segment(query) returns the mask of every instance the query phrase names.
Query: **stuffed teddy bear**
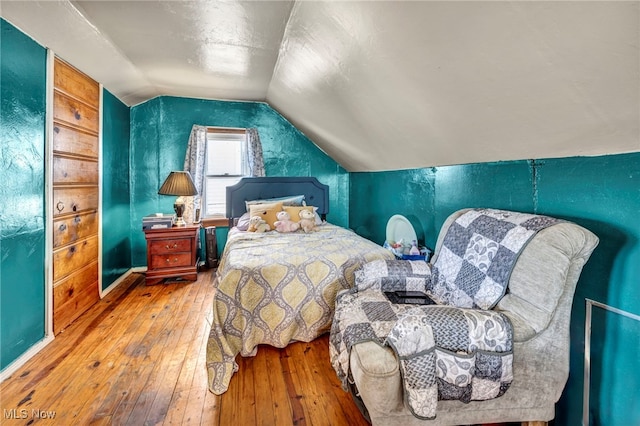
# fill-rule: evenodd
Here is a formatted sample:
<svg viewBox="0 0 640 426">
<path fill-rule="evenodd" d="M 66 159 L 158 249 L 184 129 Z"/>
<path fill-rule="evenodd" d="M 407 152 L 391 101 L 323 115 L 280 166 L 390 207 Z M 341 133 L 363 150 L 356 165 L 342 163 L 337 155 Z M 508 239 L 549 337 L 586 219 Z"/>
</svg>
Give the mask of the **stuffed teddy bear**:
<svg viewBox="0 0 640 426">
<path fill-rule="evenodd" d="M 315 216 L 312 210 L 304 209 L 299 212 L 300 219 L 299 224 L 306 234 L 307 233 L 314 232 L 316 227 L 315 220 Z"/>
<path fill-rule="evenodd" d="M 300 227 L 299 223 L 292 221 L 289 213 L 285 211 L 279 211 L 276 216 L 278 221 L 274 222 L 276 231 L 284 233 L 297 231 Z"/>
<path fill-rule="evenodd" d="M 253 216 L 250 218 L 249 225 L 247 231 L 252 232 L 267 232 L 271 230 L 271 229 L 268 223 L 259 216 Z"/>
</svg>

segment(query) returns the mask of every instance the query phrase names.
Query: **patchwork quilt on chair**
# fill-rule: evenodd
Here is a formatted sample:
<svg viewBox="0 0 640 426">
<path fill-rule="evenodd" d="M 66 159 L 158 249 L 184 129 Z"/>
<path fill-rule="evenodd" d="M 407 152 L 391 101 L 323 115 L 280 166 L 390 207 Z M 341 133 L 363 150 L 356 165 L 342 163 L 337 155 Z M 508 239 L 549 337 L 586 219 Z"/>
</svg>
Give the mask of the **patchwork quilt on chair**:
<svg viewBox="0 0 640 426">
<path fill-rule="evenodd" d="M 461 307 L 488 309 L 493 308 L 506 292 L 510 276 L 517 259 L 523 248 L 538 231 L 561 221 L 547 216 L 490 209 L 473 209 L 457 218 L 447 231 L 432 270 L 432 277 L 426 291 L 439 303 Z"/>
<path fill-rule="evenodd" d="M 346 390 L 350 350 L 357 342 L 372 341 L 393 348 L 399 360 L 408 407 L 417 418 L 434 419 L 437 401 L 455 399 L 465 402 L 495 398 L 507 391 L 512 379 L 512 350 L 513 328 L 507 317 L 491 310 L 505 294 L 512 270 L 521 251 L 538 231 L 560 221 L 550 217 L 488 209 L 475 209 L 462 214 L 448 229 L 434 264 L 419 261 L 377 260 L 366 264 L 356 272 L 356 287 L 339 294 L 336 301 L 336 311 L 331 331 L 330 346 L 332 365 Z M 391 303 L 382 292 L 400 290 L 426 292 L 438 305 L 421 306 Z"/>
<path fill-rule="evenodd" d="M 331 362 L 345 390 L 347 390 L 350 350 L 355 344 L 366 341 L 373 341 L 381 345 L 390 345 L 399 357 L 408 407 L 417 418 L 434 419 L 437 401 L 455 399 L 467 402 L 474 400 L 485 400 L 500 396 L 507 390 L 512 380 L 512 342 L 513 332 L 511 324 L 505 316 L 497 312 L 436 305 L 420 306 L 391 303 L 381 291 L 367 290 L 360 292 L 343 292 L 338 295 L 335 314 L 330 337 Z"/>
</svg>

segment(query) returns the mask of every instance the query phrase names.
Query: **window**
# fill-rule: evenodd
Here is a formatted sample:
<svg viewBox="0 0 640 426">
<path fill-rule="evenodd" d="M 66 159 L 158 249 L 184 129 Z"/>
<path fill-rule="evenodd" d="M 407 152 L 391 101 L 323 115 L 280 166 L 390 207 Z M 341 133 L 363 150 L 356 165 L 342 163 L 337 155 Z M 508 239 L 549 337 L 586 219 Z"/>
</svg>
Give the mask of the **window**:
<svg viewBox="0 0 640 426">
<path fill-rule="evenodd" d="M 241 178 L 248 175 L 248 168 L 246 152 L 246 130 L 224 129 L 209 129 L 207 135 L 204 192 L 203 202 L 204 210 L 204 216 L 226 216 L 226 187 L 238 183 Z"/>
</svg>

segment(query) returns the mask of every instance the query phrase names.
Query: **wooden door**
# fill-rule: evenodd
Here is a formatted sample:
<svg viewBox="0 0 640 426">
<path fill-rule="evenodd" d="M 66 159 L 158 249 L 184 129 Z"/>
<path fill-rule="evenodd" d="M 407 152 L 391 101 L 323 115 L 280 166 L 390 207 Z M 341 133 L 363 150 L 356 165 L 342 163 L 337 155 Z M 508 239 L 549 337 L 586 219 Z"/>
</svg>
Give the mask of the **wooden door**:
<svg viewBox="0 0 640 426">
<path fill-rule="evenodd" d="M 52 142 L 53 156 L 52 164 L 53 196 L 52 210 L 53 220 L 53 325 L 54 335 L 58 333 L 99 300 L 98 228 L 99 220 L 99 118 L 100 89 L 99 84 L 60 59 L 56 58 L 54 64 L 53 138 Z"/>
</svg>

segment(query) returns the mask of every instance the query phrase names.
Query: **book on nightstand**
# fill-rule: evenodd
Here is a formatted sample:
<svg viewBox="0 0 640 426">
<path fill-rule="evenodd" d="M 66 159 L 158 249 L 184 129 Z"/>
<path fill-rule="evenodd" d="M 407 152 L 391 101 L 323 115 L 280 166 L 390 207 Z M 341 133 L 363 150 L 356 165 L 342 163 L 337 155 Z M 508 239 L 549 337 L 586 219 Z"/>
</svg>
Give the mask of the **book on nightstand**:
<svg viewBox="0 0 640 426">
<path fill-rule="evenodd" d="M 147 216 L 143 217 L 142 224 L 143 230 L 152 229 L 157 229 L 170 228 L 173 226 L 174 214 L 154 214 Z"/>
</svg>

